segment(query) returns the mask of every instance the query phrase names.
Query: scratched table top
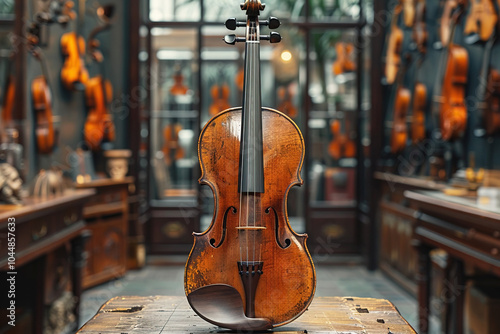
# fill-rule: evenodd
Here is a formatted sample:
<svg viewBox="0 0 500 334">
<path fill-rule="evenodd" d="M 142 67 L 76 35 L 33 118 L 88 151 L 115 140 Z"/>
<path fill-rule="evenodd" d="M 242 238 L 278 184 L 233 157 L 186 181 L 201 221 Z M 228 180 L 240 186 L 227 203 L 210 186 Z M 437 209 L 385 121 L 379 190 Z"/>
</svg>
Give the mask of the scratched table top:
<svg viewBox="0 0 500 334">
<path fill-rule="evenodd" d="M 164 334 L 233 333 L 233 331 L 223 329 L 206 322 L 195 314 L 191 309 L 185 297 L 175 296 L 152 296 L 148 297 L 128 296 L 119 296 L 111 299 L 102 306 L 95 316 L 84 325 L 77 333 L 82 334 L 107 334 L 112 333 L 127 334 L 131 333 L 150 334 Z M 347 297 L 319 297 L 314 299 L 307 311 L 295 321 L 283 326 L 275 328 L 272 332 L 284 333 L 333 334 L 337 333 L 350 334 L 364 333 L 375 334 L 396 334 L 417 333 L 399 313 L 392 303 L 386 300 L 382 299 Z"/>
</svg>

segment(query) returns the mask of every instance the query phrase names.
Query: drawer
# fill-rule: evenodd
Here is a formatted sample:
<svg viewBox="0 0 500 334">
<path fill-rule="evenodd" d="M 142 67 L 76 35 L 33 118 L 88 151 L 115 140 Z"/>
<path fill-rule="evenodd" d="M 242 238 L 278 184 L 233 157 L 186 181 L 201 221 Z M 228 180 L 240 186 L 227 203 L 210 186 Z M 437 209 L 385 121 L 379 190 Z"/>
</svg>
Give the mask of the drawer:
<svg viewBox="0 0 500 334">
<path fill-rule="evenodd" d="M 16 222 L 16 228 L 15 232 L 16 240 L 16 253 L 18 253 L 41 242 L 54 235 L 61 232 L 75 223 L 81 220 L 81 214 L 78 208 L 68 208 L 66 210 L 49 215 L 42 218 L 36 219 L 26 222 Z M 7 254 L 7 240 L 2 238 L 2 242 L 0 242 L 0 254 L 4 255 Z M 7 237 L 8 233 L 7 227 L 6 227 L 0 231 L 0 235 Z"/>
</svg>

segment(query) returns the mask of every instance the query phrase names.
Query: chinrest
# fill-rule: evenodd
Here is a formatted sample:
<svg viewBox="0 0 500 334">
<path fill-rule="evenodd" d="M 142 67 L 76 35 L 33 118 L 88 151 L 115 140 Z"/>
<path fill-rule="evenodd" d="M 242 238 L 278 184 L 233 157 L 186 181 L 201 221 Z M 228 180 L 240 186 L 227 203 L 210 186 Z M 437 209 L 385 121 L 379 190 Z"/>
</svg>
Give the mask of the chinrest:
<svg viewBox="0 0 500 334">
<path fill-rule="evenodd" d="M 271 329 L 272 325 L 269 319 L 265 318 L 248 318 L 244 312 L 243 302 L 239 292 L 230 285 L 222 284 L 212 284 L 197 289 L 191 292 L 187 297 L 189 303 L 193 310 L 203 319 L 213 324 L 218 326 L 235 330 L 247 330 L 255 331 Z"/>
</svg>

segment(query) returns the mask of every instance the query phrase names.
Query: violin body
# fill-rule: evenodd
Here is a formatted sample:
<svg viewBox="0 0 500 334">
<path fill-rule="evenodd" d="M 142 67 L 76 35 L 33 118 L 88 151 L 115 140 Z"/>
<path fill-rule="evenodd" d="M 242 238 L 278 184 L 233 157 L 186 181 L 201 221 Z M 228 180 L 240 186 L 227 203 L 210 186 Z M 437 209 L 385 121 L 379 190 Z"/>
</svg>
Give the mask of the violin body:
<svg viewBox="0 0 500 334">
<path fill-rule="evenodd" d="M 85 90 L 86 103 L 88 108 L 89 109 L 84 127 L 84 138 L 90 149 L 95 151 L 99 149 L 102 142 L 107 141 L 113 141 L 115 138 L 115 128 L 107 106 L 112 99 L 113 93 L 111 84 L 108 80 L 104 80 L 101 76 L 97 76 L 88 80 Z"/>
<path fill-rule="evenodd" d="M 417 82 L 414 87 L 413 102 L 413 111 L 411 127 L 411 135 L 412 143 L 416 144 L 420 142 L 425 139 L 425 111 L 427 96 L 427 88 L 423 83 Z"/>
<path fill-rule="evenodd" d="M 454 139 L 462 135 L 465 131 L 467 119 L 467 110 L 465 104 L 465 85 L 467 81 L 468 63 L 468 54 L 465 48 L 451 43 L 448 50 L 448 61 L 446 65 L 443 82 L 440 101 L 440 119 L 441 135 L 444 140 L 449 140 Z"/>
<path fill-rule="evenodd" d="M 280 110 L 288 116 L 294 119 L 297 115 L 297 109 L 294 105 L 292 101 L 292 95 L 289 89 L 288 89 L 284 87 L 280 87 L 278 90 L 278 94 L 280 98 L 281 102 L 278 106 L 279 111 Z"/>
<path fill-rule="evenodd" d="M 466 35 L 471 34 L 478 34 L 482 41 L 486 41 L 490 37 L 494 30 L 497 22 L 497 16 L 492 0 L 470 0 L 471 5 L 470 12 L 465 23 L 464 32 Z"/>
<path fill-rule="evenodd" d="M 393 116 L 394 114 L 393 124 L 391 132 L 391 152 L 395 154 L 401 152 L 405 148 L 407 139 L 407 130 L 406 117 L 410 103 L 411 98 L 411 94 L 409 90 L 402 87 L 398 87 L 396 94 L 394 105 L 394 109 Z"/>
<path fill-rule="evenodd" d="M 184 80 L 182 73 L 178 72 L 174 74 L 174 84 L 170 89 L 170 93 L 175 96 L 188 94 L 187 93 L 189 89 L 189 88 L 183 84 L 183 80 Z"/>
<path fill-rule="evenodd" d="M 36 139 L 37 147 L 39 152 L 45 154 L 51 153 L 55 144 L 55 135 L 53 125 L 51 103 L 51 94 L 44 76 L 39 76 L 32 81 L 31 88 L 33 103 L 36 114 Z"/>
<path fill-rule="evenodd" d="M 61 48 L 62 52 L 65 57 L 65 61 L 61 73 L 61 79 L 65 88 L 69 90 L 78 90 L 83 89 L 89 79 L 89 75 L 84 63 L 82 56 L 85 52 L 85 42 L 83 37 L 77 35 L 76 32 L 70 32 L 64 34 L 61 38 Z"/>
<path fill-rule="evenodd" d="M 171 166 L 173 162 L 184 157 L 185 154 L 183 149 L 179 143 L 179 133 L 182 129 L 182 126 L 179 124 L 168 124 L 164 129 L 164 143 L 163 150 L 165 161 L 167 166 Z"/>
<path fill-rule="evenodd" d="M 394 14 L 392 19 L 391 30 L 389 37 L 388 46 L 386 55 L 385 76 L 386 80 L 388 84 L 393 84 L 396 79 L 399 69 L 401 65 L 401 57 L 400 55 L 402 50 L 403 36 L 404 38 L 403 32 L 397 25 L 397 19 L 401 11 L 400 5 L 397 5 L 394 11 Z"/>
<path fill-rule="evenodd" d="M 340 128 L 341 126 L 339 120 L 334 120 L 331 124 L 330 128 L 333 135 L 333 138 L 329 145 L 328 150 L 329 154 L 336 160 L 343 158 L 354 158 L 356 154 L 356 146 L 354 142 L 345 134 L 341 132 Z"/>
<path fill-rule="evenodd" d="M 409 27 L 413 27 L 415 20 L 415 3 L 414 5 L 415 0 L 402 0 L 403 10 L 403 19 L 405 26 Z"/>
<path fill-rule="evenodd" d="M 500 130 L 500 73 L 494 69 L 490 69 L 490 72 L 487 85 L 487 90 L 489 94 L 487 98 L 486 108 L 484 116 L 484 122 L 486 131 L 489 136 Z"/>
<path fill-rule="evenodd" d="M 221 85 L 212 85 L 211 90 L 212 104 L 209 109 L 209 115 L 213 116 L 224 110 L 229 109 L 230 107 L 228 100 L 230 93 L 229 87 L 226 83 Z"/>
<path fill-rule="evenodd" d="M 354 48 L 352 44 L 348 43 L 339 42 L 335 44 L 336 54 L 336 59 L 332 65 L 332 72 L 336 75 L 343 74 L 341 73 L 354 71 L 356 68 L 356 63 L 352 59 L 352 54 Z"/>
<path fill-rule="evenodd" d="M 299 129 L 289 118 L 282 113 L 268 108 L 262 108 L 264 176 L 266 192 L 259 194 L 260 213 L 262 218 L 261 229 L 255 231 L 249 230 L 246 235 L 238 229 L 240 216 L 245 216 L 246 208 L 240 206 L 240 194 L 238 190 L 238 177 L 242 115 L 241 108 L 232 108 L 217 115 L 208 122 L 201 132 L 198 149 L 202 173 L 199 183 L 211 186 L 215 199 L 215 212 L 210 226 L 204 233 L 194 233 L 194 244 L 186 264 L 185 279 L 185 291 L 188 296 L 196 289 L 212 284 L 226 284 L 235 288 L 245 301 L 246 295 L 236 263 L 241 260 L 240 249 L 240 239 L 256 237 L 253 233 L 258 234 L 258 247 L 261 251 L 260 259 L 263 263 L 262 273 L 255 294 L 255 316 L 269 319 L 272 327 L 283 325 L 293 320 L 303 313 L 312 300 L 315 289 L 315 272 L 311 257 L 306 247 L 306 235 L 297 234 L 290 227 L 287 215 L 287 195 L 291 186 L 302 184 L 300 172 L 304 159 L 304 141 Z M 249 205 L 255 204 L 255 198 Z M 242 205 L 247 206 L 245 199 Z"/>
<path fill-rule="evenodd" d="M 15 100 L 16 91 L 15 88 L 15 81 L 13 76 L 9 75 L 7 79 L 5 95 L 4 96 L 2 108 L 2 123 L 5 125 L 9 125 L 12 121 L 12 117 Z"/>
</svg>

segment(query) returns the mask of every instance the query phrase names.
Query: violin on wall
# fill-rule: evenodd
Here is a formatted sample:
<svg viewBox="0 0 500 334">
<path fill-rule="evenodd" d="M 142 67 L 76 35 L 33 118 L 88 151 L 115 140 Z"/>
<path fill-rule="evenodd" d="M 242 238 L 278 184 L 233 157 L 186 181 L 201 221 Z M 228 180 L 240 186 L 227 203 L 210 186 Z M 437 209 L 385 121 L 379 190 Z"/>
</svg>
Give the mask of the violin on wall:
<svg viewBox="0 0 500 334">
<path fill-rule="evenodd" d="M 465 85 L 467 81 L 468 63 L 468 54 L 465 48 L 455 44 L 453 41 L 457 24 L 464 12 L 465 1 L 450 0 L 446 0 L 441 25 L 441 42 L 446 48 L 443 52 L 442 56 L 445 63 L 441 62 L 444 72 L 441 83 L 436 83 L 435 87 L 441 88 L 441 92 L 434 95 L 433 115 L 439 112 L 439 121 L 442 139 L 446 141 L 452 140 L 462 136 L 466 128 L 467 116 L 467 110 L 465 104 Z"/>
<path fill-rule="evenodd" d="M 110 27 L 109 21 L 113 12 L 113 6 L 107 6 L 105 7 L 100 7 L 102 13 L 101 17 L 106 23 L 102 26 L 96 27 L 91 33 L 89 37 L 89 45 L 88 49 L 94 61 L 101 65 L 101 74 L 88 79 L 85 89 L 85 97 L 88 110 L 87 118 L 84 127 L 84 139 L 91 150 L 95 151 L 99 150 L 103 142 L 112 142 L 115 138 L 115 127 L 108 107 L 113 97 L 113 88 L 110 81 L 105 78 L 104 58 L 99 48 L 99 42 L 96 38 L 97 34 L 104 31 Z"/>
<path fill-rule="evenodd" d="M 338 75 L 347 72 L 351 72 L 356 70 L 356 63 L 352 59 L 354 48 L 353 44 L 351 43 L 338 42 L 335 44 L 336 54 L 336 59 L 332 65 L 332 71 L 334 75 Z"/>
<path fill-rule="evenodd" d="M 229 85 L 224 83 L 222 84 L 215 84 L 211 86 L 210 92 L 212 99 L 212 103 L 209 109 L 209 115 L 214 116 L 220 112 L 230 107 L 228 99 L 229 99 L 230 91 Z"/>
<path fill-rule="evenodd" d="M 385 75 L 386 80 L 388 84 L 392 84 L 395 82 L 401 63 L 401 57 L 403 38 L 404 37 L 402 29 L 398 27 L 398 24 L 397 24 L 399 16 L 402 11 L 402 5 L 398 3 L 395 7 L 391 21 L 390 33 L 388 39 L 386 54 Z"/>
<path fill-rule="evenodd" d="M 63 34 L 60 41 L 61 50 L 65 60 L 61 72 L 61 80 L 65 88 L 71 91 L 80 90 L 84 90 L 89 77 L 89 75 L 82 57 L 85 55 L 85 41 L 76 30 L 74 31 Z M 72 2 L 68 2 L 70 9 L 74 6 Z M 74 11 L 71 17 L 75 17 Z M 84 12 L 79 14 L 83 16 Z"/>
<path fill-rule="evenodd" d="M 412 143 L 416 144 L 424 140 L 426 135 L 425 122 L 425 113 L 427 105 L 427 86 L 418 79 L 418 75 L 420 72 L 420 66 L 427 51 L 427 47 L 428 33 L 426 29 L 426 7 L 425 0 L 418 0 L 418 1 L 415 7 L 416 14 L 415 23 L 412 32 L 412 38 L 415 43 L 420 56 L 419 63 L 416 67 L 417 73 L 415 76 L 415 83 L 412 96 L 413 100 L 412 105 L 411 130 L 411 137 Z"/>
<path fill-rule="evenodd" d="M 260 11 L 264 10 L 264 5 L 257 0 L 248 0 L 240 6 L 247 14 L 247 22 L 238 22 L 234 19 L 226 20 L 226 27 L 233 30 L 241 26 L 246 26 L 246 36 L 226 35 L 225 42 L 229 44 L 245 41 L 245 61 L 243 103 L 242 107 L 232 108 L 219 113 L 209 121 L 201 131 L 198 147 L 201 174 L 200 183 L 209 185 L 214 193 L 215 207 L 212 223 L 205 232 L 194 234 L 194 244 L 186 264 L 184 285 L 189 304 L 200 317 L 215 325 L 236 330 L 264 330 L 283 325 L 295 319 L 304 312 L 312 300 L 315 289 L 315 272 L 313 263 L 305 243 L 307 236 L 295 233 L 290 227 L 287 216 L 287 195 L 291 186 L 302 184 L 300 172 L 304 157 L 304 142 L 299 128 L 288 116 L 276 110 L 261 107 L 260 66 L 260 41 L 267 40 L 274 44 L 282 39 L 276 31 L 264 36 L 260 34 L 261 27 L 278 28 L 278 19 L 259 20 Z"/>
<path fill-rule="evenodd" d="M 293 95 L 290 87 L 279 87 L 278 90 L 278 97 L 280 102 L 278 106 L 278 109 L 285 113 L 287 115 L 292 118 L 295 118 L 297 115 L 297 109 L 293 103 L 292 99 Z"/>
<path fill-rule="evenodd" d="M 330 124 L 330 129 L 333 136 L 333 140 L 329 143 L 328 152 L 334 159 L 338 160 L 342 158 L 354 158 L 356 154 L 356 144 L 346 133 L 341 131 L 341 124 L 339 120 L 335 120 Z"/>
<path fill-rule="evenodd" d="M 50 154 L 53 150 L 56 142 L 55 137 L 55 132 L 53 124 L 52 109 L 52 99 L 50 89 L 48 83 L 46 65 L 42 56 L 41 49 L 37 47 L 38 41 L 37 37 L 31 35 L 30 39 L 31 49 L 30 51 L 39 62 L 41 66 L 43 74 L 33 79 L 31 86 L 31 93 L 33 105 L 36 116 L 36 126 L 35 131 L 37 148 L 39 153 L 46 154 Z"/>
</svg>

